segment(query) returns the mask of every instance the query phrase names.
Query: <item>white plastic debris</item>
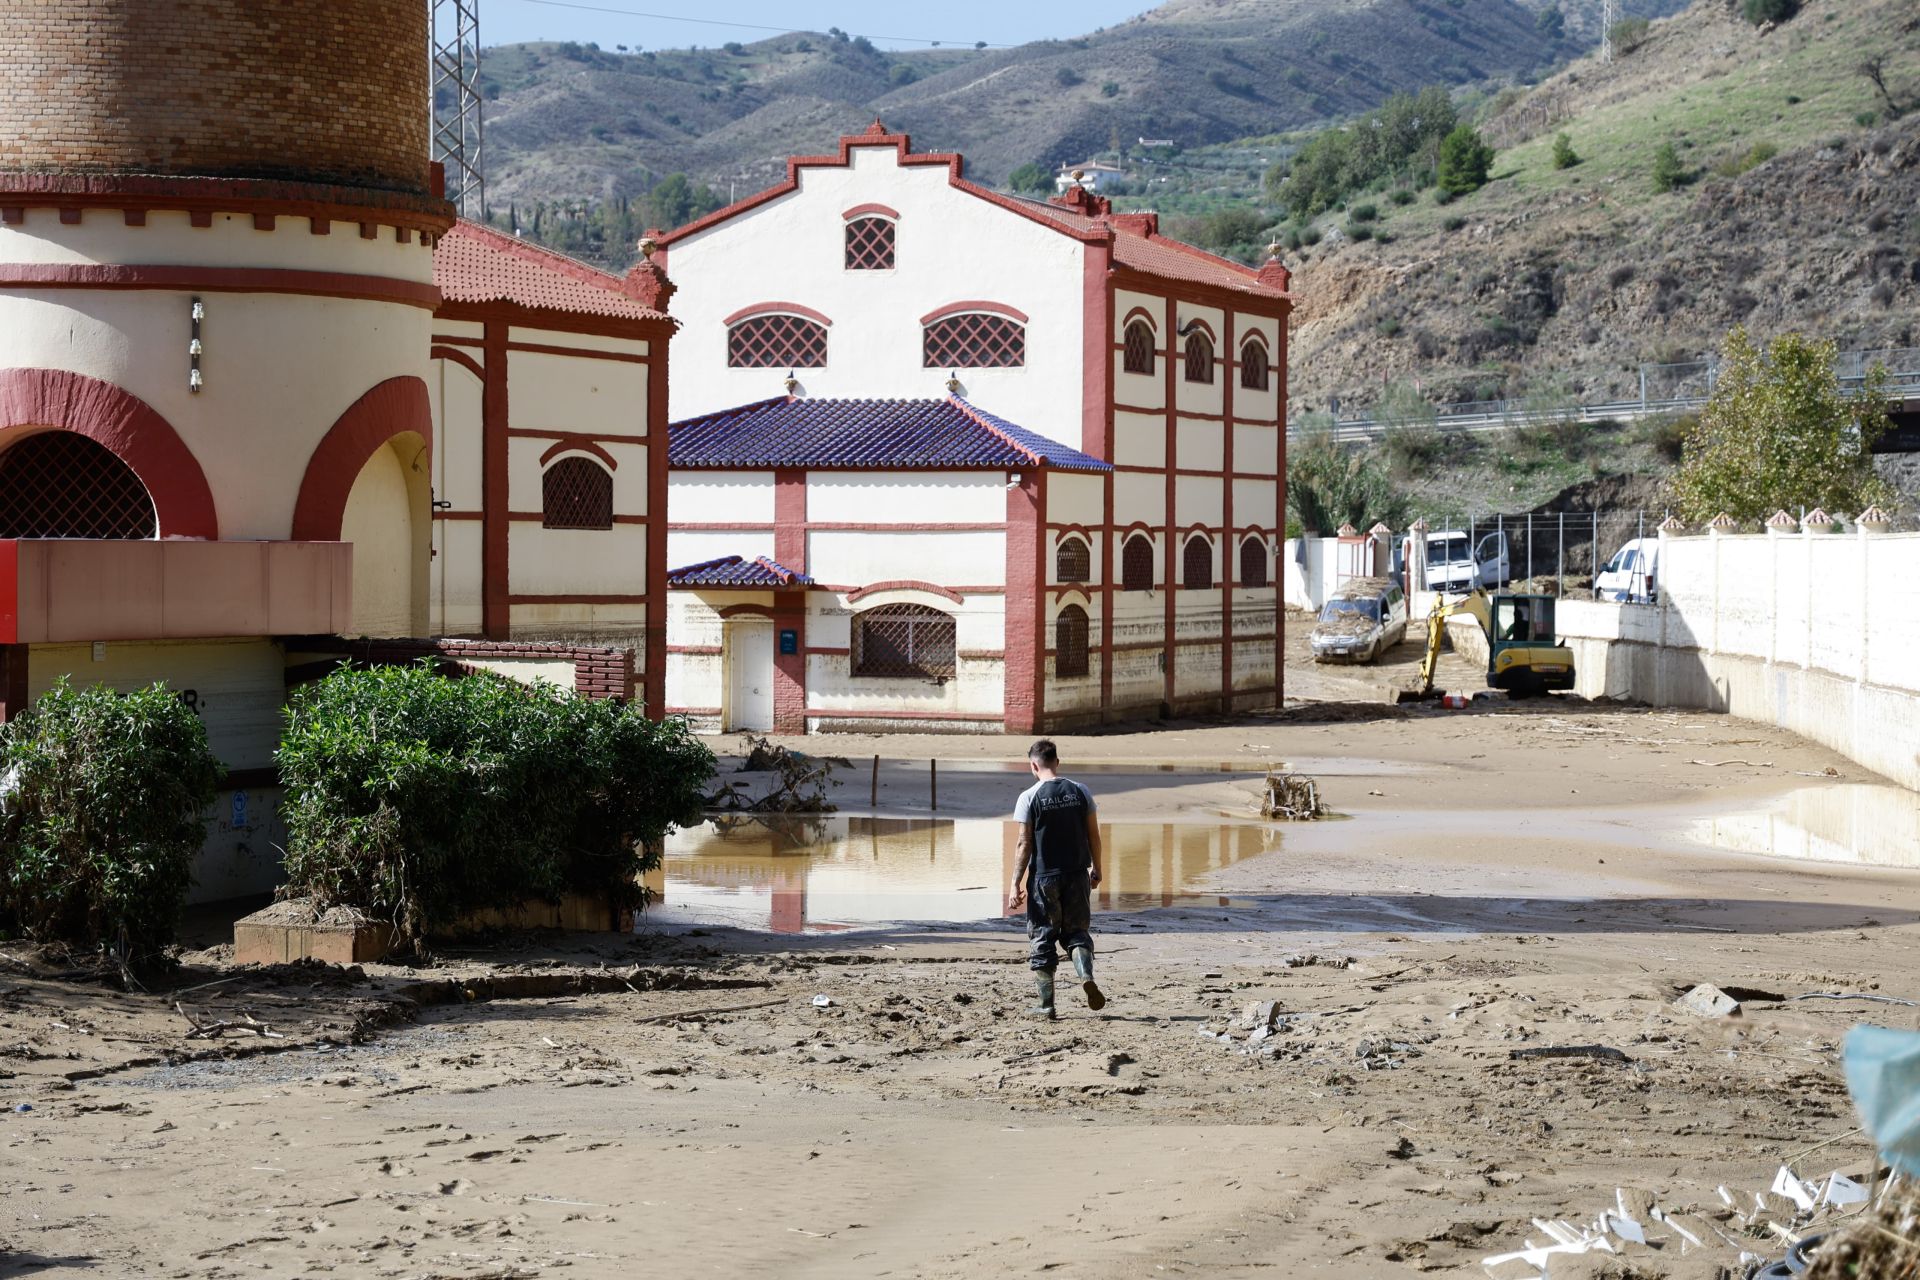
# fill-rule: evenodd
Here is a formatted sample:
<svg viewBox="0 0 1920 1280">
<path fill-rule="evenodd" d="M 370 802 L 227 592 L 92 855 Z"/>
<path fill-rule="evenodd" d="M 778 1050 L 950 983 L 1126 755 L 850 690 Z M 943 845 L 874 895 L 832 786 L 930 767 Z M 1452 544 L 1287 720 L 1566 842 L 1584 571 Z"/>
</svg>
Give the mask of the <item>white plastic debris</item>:
<svg viewBox="0 0 1920 1280">
<path fill-rule="evenodd" d="M 1803 1212 L 1811 1210 L 1816 1204 L 1816 1194 L 1814 1189 L 1799 1180 L 1787 1166 L 1783 1165 L 1777 1172 L 1769 1190 L 1790 1200 Z"/>
<path fill-rule="evenodd" d="M 1858 1182 L 1835 1171 L 1830 1176 L 1821 1192 L 1820 1203 L 1826 1205 L 1847 1205 L 1865 1203 L 1869 1196 L 1867 1188 Z"/>
<path fill-rule="evenodd" d="M 1603 1220 L 1608 1231 L 1621 1239 L 1637 1244 L 1647 1244 L 1646 1232 L 1640 1224 L 1629 1218 L 1610 1212 L 1603 1215 Z"/>
<path fill-rule="evenodd" d="M 823 1009 L 833 1006 L 835 1002 L 828 996 L 824 994 L 816 994 L 812 999 L 812 1003 L 814 1007 Z"/>
</svg>

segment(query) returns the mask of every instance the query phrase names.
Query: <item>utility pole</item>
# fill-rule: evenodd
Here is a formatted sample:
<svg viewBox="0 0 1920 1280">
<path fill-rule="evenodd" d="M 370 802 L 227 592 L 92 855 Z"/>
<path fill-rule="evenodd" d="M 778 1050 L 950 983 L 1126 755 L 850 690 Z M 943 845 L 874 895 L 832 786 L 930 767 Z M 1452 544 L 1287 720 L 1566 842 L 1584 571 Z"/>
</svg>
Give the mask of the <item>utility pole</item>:
<svg viewBox="0 0 1920 1280">
<path fill-rule="evenodd" d="M 1619 0 L 1601 0 L 1601 57 L 1603 62 L 1611 62 L 1614 56 L 1611 35 L 1612 31 L 1619 21 Z"/>
<path fill-rule="evenodd" d="M 478 81 L 479 67 L 478 0 L 429 0 L 431 39 L 430 114 L 433 158 L 444 165 L 448 196 L 462 216 L 479 221 L 485 218 L 483 163 L 482 101 Z"/>
</svg>

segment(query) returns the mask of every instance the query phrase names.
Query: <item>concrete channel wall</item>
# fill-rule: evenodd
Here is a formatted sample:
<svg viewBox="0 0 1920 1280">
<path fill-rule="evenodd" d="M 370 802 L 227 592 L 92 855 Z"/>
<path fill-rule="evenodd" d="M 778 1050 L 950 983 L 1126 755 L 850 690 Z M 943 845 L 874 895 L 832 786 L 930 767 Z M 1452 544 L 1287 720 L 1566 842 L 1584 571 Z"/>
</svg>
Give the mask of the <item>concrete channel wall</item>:
<svg viewBox="0 0 1920 1280">
<path fill-rule="evenodd" d="M 1574 653 L 1579 694 L 1720 711 L 1781 727 L 1823 744 L 1906 787 L 1920 790 L 1920 534 L 1787 532 L 1762 535 L 1717 535 L 1663 538 L 1659 604 L 1640 605 L 1561 600 L 1556 613 L 1558 634 Z M 1450 619 L 1449 635 L 1460 653 L 1485 661 L 1485 638 L 1470 617 Z"/>
</svg>

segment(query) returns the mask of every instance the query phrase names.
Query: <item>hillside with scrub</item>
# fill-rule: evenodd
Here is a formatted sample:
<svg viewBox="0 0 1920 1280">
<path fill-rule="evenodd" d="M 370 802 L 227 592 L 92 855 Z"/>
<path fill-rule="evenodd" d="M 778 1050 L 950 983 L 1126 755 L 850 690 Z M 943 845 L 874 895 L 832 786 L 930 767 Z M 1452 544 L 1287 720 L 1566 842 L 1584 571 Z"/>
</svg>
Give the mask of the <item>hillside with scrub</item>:
<svg viewBox="0 0 1920 1280">
<path fill-rule="evenodd" d="M 1268 207 L 1297 270 L 1291 381 L 1296 413 L 1368 404 L 1398 386 L 1438 403 L 1531 396 L 1592 402 L 1637 394 L 1641 363 L 1698 360 L 1739 323 L 1761 336 L 1792 330 L 1834 339 L 1843 349 L 1920 345 L 1920 11 L 1906 0 L 1806 0 L 1787 21 L 1754 24 L 1724 0 L 1699 0 L 1682 14 L 1630 28 L 1611 62 L 1586 57 L 1531 89 L 1509 91 L 1464 114 L 1492 154 L 1482 185 L 1449 193 L 1416 167 L 1379 174 L 1318 211 Z M 1294 170 L 1276 172 L 1268 198 L 1282 199 Z"/>
</svg>

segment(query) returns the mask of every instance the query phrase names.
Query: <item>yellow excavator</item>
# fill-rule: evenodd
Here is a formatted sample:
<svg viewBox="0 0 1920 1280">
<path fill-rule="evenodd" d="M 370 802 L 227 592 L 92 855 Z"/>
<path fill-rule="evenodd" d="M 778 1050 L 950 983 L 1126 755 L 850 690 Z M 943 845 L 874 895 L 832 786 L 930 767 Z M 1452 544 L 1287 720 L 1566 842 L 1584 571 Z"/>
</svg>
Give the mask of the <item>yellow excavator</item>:
<svg viewBox="0 0 1920 1280">
<path fill-rule="evenodd" d="M 1555 597 L 1549 595 L 1494 593 L 1476 589 L 1463 597 L 1437 603 L 1429 617 L 1427 648 L 1420 669 L 1419 689 L 1401 692 L 1400 701 L 1418 701 L 1434 696 L 1434 681 L 1446 631 L 1446 618 L 1461 612 L 1473 616 L 1488 640 L 1487 682 L 1517 698 L 1545 692 L 1573 690 L 1576 680 L 1571 650 L 1556 643 L 1554 624 Z"/>
</svg>

